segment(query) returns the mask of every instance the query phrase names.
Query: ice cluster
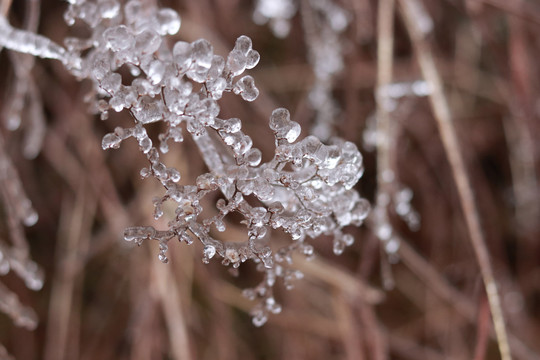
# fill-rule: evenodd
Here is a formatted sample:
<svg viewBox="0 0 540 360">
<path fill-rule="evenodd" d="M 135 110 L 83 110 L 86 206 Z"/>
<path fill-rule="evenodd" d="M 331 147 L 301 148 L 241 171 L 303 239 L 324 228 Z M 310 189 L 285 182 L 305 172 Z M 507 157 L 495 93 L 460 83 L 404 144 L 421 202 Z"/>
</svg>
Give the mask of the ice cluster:
<svg viewBox="0 0 540 360">
<path fill-rule="evenodd" d="M 132 127 L 119 127 L 102 138 L 102 149 L 118 149 L 124 140 L 133 139 L 149 164 L 139 172 L 143 178 L 155 178 L 163 185 L 164 193 L 154 200 L 154 218 L 168 217 L 168 229 L 159 230 L 151 226 L 139 226 L 125 229 L 124 240 L 140 244 L 147 239 L 159 242 L 159 259 L 166 263 L 169 241 L 174 239 L 189 244 L 197 240 L 203 246 L 203 263 L 218 258 L 224 265 L 237 268 L 248 259 L 254 261 L 265 277 L 259 285 L 244 292 L 247 297 L 259 301 L 252 314 L 254 325 L 262 325 L 270 313 L 278 313 L 282 307 L 274 299 L 273 286 L 280 278 L 288 288 L 303 275 L 292 267 L 292 255 L 295 251 L 312 258 L 314 250 L 308 240 L 324 235 L 332 237 L 334 254 L 340 254 L 355 241 L 352 235 L 342 232 L 347 225 L 361 225 L 369 211 L 369 203 L 353 189 L 363 172 L 362 156 L 353 143 L 334 138 L 323 143 L 315 135 L 300 139 L 301 126 L 292 120 L 288 110 L 280 108 L 273 111 L 268 122 L 275 139 L 275 150 L 271 160 L 263 163 L 261 150 L 254 148 L 252 138 L 243 132 L 240 118 L 221 118 L 219 101 L 226 92 L 240 96 L 244 101 L 254 101 L 259 93 L 253 77 L 243 73 L 256 66 L 260 58 L 249 37 L 241 35 L 227 56 L 215 55 L 213 46 L 204 39 L 189 42 L 179 41 L 170 45 L 167 36 L 177 34 L 181 24 L 180 16 L 172 9 L 156 7 L 146 2 L 131 0 L 124 3 L 116 0 L 70 0 L 64 17 L 68 24 L 85 23 L 92 32 L 89 38 L 67 38 L 63 47 L 34 38 L 37 48 L 25 52 L 40 56 L 60 59 L 78 79 L 89 79 L 94 86 L 91 96 L 96 111 L 105 120 L 111 112 L 127 111 L 133 120 Z M 162 154 L 167 153 L 171 144 L 183 142 L 185 136 L 190 136 L 196 144 L 209 171 L 197 177 L 195 185 L 180 185 L 181 173 L 164 162 Z M 226 242 L 211 235 L 227 230 L 227 215 L 234 213 L 243 217 L 241 222 L 246 228 L 245 238 Z M 286 20 L 295 10 L 283 0 L 282 5 L 259 2 L 261 16 L 280 16 Z M 222 194 L 215 204 L 217 215 L 203 219 L 203 197 L 217 192 Z M 277 230 L 286 233 L 291 240 L 287 245 L 275 245 L 272 232 Z M 147 125 L 160 122 L 163 130 L 155 140 L 148 135 Z M 175 211 L 169 214 L 163 210 L 165 204 Z M 127 68 L 130 80 L 126 79 Z"/>
</svg>

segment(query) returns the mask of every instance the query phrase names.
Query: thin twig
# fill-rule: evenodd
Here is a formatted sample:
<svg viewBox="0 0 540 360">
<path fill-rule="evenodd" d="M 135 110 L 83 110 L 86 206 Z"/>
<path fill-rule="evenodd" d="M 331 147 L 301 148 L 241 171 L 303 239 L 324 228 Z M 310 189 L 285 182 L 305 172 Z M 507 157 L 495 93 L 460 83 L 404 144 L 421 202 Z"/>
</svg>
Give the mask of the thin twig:
<svg viewBox="0 0 540 360">
<path fill-rule="evenodd" d="M 388 183 L 388 178 L 384 173 L 390 170 L 390 155 L 389 151 L 390 143 L 390 114 L 388 108 L 388 101 L 390 100 L 385 91 L 382 91 L 392 82 L 393 52 L 393 23 L 394 9 L 395 5 L 394 0 L 383 0 L 379 1 L 378 16 L 377 81 L 375 97 L 377 104 L 377 188 L 379 193 L 384 190 Z M 386 206 L 379 203 L 379 198 L 376 206 Z"/>
</svg>

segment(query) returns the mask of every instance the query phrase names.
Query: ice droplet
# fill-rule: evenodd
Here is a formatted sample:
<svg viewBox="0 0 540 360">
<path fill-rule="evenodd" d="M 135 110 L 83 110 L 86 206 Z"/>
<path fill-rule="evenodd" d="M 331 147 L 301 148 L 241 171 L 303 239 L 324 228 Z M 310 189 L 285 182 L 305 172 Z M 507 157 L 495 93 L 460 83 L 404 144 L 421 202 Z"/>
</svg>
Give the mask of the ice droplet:
<svg viewBox="0 0 540 360">
<path fill-rule="evenodd" d="M 107 47 L 114 51 L 118 51 L 127 49 L 133 45 L 134 39 L 127 27 L 124 25 L 117 25 L 119 26 L 109 28 L 104 31 L 103 35 L 107 42 Z"/>
<path fill-rule="evenodd" d="M 37 222 L 39 217 L 36 211 L 32 209 L 30 209 L 30 210 L 26 215 L 23 220 L 24 225 L 28 227 L 35 225 Z"/>
<path fill-rule="evenodd" d="M 237 81 L 233 88 L 233 92 L 238 95 L 239 93 L 243 99 L 250 102 L 255 100 L 259 96 L 259 91 L 255 85 L 254 78 L 249 75 L 243 77 Z"/>
<path fill-rule="evenodd" d="M 165 35 L 167 34 L 172 35 L 176 34 L 179 30 L 181 25 L 181 21 L 179 16 L 177 12 L 172 9 L 168 8 L 162 8 L 157 14 L 157 19 L 160 25 L 160 35 Z"/>
<path fill-rule="evenodd" d="M 236 50 L 231 51 L 228 56 L 227 59 L 227 67 L 233 76 L 236 76 L 242 73 L 243 73 L 246 68 L 247 62 L 246 56 L 241 52 L 240 51 L 235 49 Z"/>
<path fill-rule="evenodd" d="M 208 260 L 214 257 L 216 253 L 216 249 L 214 246 L 210 245 L 206 245 L 203 251 L 204 259 L 208 259 Z"/>
<path fill-rule="evenodd" d="M 259 312 L 255 313 L 252 319 L 252 323 L 257 327 L 261 327 L 262 326 L 267 322 L 268 318 L 266 314 L 262 311 L 257 311 Z"/>
</svg>

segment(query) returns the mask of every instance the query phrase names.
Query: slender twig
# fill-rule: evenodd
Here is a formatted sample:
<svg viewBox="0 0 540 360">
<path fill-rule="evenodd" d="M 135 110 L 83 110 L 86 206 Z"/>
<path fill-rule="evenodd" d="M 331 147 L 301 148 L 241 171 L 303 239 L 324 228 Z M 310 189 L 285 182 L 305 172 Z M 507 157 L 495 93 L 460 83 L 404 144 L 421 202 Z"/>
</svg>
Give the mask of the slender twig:
<svg viewBox="0 0 540 360">
<path fill-rule="evenodd" d="M 167 328 L 167 334 L 169 337 L 171 353 L 175 359 L 192 359 L 189 343 L 189 334 L 187 330 L 186 321 L 182 309 L 182 304 L 178 292 L 178 287 L 170 268 L 153 260 L 152 265 L 153 279 L 157 286 L 158 297 L 161 303 Z M 151 255 L 154 260 L 157 255 L 154 251 Z M 157 250 L 153 246 L 153 250 Z"/>
<path fill-rule="evenodd" d="M 377 60 L 377 87 L 375 97 L 377 104 L 377 185 L 379 194 L 388 185 L 388 178 L 384 173 L 390 170 L 390 155 L 389 151 L 390 141 L 389 137 L 390 133 L 390 114 L 388 108 L 388 103 L 389 99 L 384 89 L 392 82 L 393 52 L 393 18 L 395 5 L 394 0 L 382 0 L 379 2 L 378 15 L 378 37 Z M 377 206 L 381 205 L 377 199 Z"/>
<path fill-rule="evenodd" d="M 474 195 L 454 126 L 449 106 L 443 90 L 441 78 L 435 64 L 431 50 L 424 37 L 424 33 L 420 26 L 420 19 L 416 19 L 412 10 L 412 6 L 420 4 L 412 4 L 413 0 L 400 0 L 401 9 L 405 23 L 415 50 L 423 77 L 430 86 L 431 93 L 429 99 L 452 171 L 459 195 L 460 203 L 465 219 L 471 241 L 481 272 L 489 302 L 502 360 L 511 360 L 511 356 L 504 317 L 501 307 L 501 303 L 488 252 L 484 235 L 481 227 L 479 214 L 474 199 Z"/>
</svg>

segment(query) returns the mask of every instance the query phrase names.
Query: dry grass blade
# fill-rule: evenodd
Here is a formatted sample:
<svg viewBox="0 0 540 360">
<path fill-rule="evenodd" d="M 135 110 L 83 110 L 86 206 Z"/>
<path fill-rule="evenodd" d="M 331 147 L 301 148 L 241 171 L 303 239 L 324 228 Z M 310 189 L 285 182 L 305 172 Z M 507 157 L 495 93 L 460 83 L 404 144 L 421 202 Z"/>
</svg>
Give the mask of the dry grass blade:
<svg viewBox="0 0 540 360">
<path fill-rule="evenodd" d="M 425 34 L 420 26 L 422 20 L 416 18 L 413 7 L 422 6 L 414 0 L 400 0 L 401 8 L 404 20 L 414 47 L 423 76 L 429 85 L 431 93 L 430 102 L 452 171 L 453 176 L 458 190 L 461 205 L 469 233 L 471 242 L 480 268 L 489 302 L 502 360 L 508 360 L 512 358 L 509 345 L 504 317 L 501 306 L 500 298 L 486 244 L 486 240 L 482 231 L 478 210 L 476 206 L 474 195 L 454 126 L 449 106 L 443 88 L 441 78 L 437 70 L 432 53 L 425 39 Z"/>
</svg>

